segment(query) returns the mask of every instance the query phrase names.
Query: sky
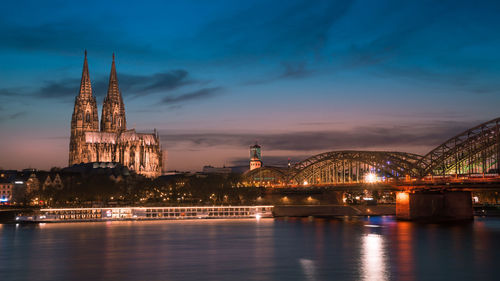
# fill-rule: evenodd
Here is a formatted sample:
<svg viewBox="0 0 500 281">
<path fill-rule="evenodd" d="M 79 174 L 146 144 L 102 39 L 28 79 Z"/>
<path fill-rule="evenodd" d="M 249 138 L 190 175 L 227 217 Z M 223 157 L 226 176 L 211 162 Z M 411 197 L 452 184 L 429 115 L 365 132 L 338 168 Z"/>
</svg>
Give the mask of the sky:
<svg viewBox="0 0 500 281">
<path fill-rule="evenodd" d="M 6 169 L 66 167 L 68 159 L 71 114 L 81 78 L 84 50 L 88 51 L 89 70 L 100 116 L 114 51 L 120 88 L 125 104 L 128 127 L 144 132 L 160 131 L 162 148 L 167 151 L 166 170 L 201 170 L 204 165 L 222 166 L 248 165 L 249 147 L 257 141 L 261 144 L 264 165 L 285 164 L 288 158 L 298 161 L 318 153 L 335 150 L 379 150 L 402 151 L 423 154 L 457 134 L 482 122 L 499 117 L 500 93 L 500 1 L 294 1 L 184 1 L 10 1 L 2 4 L 0 14 L 0 167 Z"/>
</svg>

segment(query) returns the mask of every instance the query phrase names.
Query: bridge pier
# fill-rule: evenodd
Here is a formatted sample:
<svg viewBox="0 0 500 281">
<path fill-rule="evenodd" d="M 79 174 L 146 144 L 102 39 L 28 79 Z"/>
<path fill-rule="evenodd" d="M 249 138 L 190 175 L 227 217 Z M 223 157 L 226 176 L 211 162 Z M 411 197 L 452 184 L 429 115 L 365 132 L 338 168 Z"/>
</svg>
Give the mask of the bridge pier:
<svg viewBox="0 0 500 281">
<path fill-rule="evenodd" d="M 415 221 L 438 222 L 455 221 L 473 220 L 473 213 L 471 192 L 467 191 L 419 191 L 413 193 L 403 192 L 398 192 L 396 198 L 396 215 L 397 219 Z"/>
</svg>

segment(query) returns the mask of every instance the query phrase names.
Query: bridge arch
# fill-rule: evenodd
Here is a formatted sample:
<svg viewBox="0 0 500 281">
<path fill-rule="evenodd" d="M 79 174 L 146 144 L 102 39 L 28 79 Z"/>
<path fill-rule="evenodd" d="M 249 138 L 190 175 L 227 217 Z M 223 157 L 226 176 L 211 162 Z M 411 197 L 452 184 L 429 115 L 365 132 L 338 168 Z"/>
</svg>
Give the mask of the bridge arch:
<svg viewBox="0 0 500 281">
<path fill-rule="evenodd" d="M 422 156 L 416 154 L 400 152 L 378 151 L 334 151 L 318 154 L 298 163 L 292 168 L 288 182 L 294 184 L 325 184 L 348 183 L 364 182 L 366 173 L 375 173 L 378 177 L 393 178 L 408 176 L 417 176 L 419 172 L 415 165 L 420 160 Z"/>
<path fill-rule="evenodd" d="M 498 174 L 499 170 L 500 148 L 500 118 L 496 118 L 465 131 L 451 138 L 428 153 L 418 161 L 417 166 L 420 171 L 420 177 L 431 176 L 465 175 L 494 173 Z"/>
<path fill-rule="evenodd" d="M 243 176 L 245 180 L 248 184 L 257 185 L 284 185 L 287 183 L 288 173 L 288 169 L 284 168 L 268 166 L 264 166 L 253 170 L 249 170 L 244 173 Z"/>
</svg>

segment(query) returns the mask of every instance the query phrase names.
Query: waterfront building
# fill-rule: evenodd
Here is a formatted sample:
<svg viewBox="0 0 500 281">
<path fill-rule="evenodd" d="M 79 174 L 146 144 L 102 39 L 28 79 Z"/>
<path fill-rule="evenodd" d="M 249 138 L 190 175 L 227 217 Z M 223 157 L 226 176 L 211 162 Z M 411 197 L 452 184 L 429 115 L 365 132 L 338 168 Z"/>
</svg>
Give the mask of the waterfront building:
<svg viewBox="0 0 500 281">
<path fill-rule="evenodd" d="M 17 170 L 0 170 L 0 179 L 7 180 L 13 180 L 17 175 Z"/>
<path fill-rule="evenodd" d="M 23 201 L 26 193 L 28 189 L 28 180 L 32 176 L 36 178 L 36 175 L 15 171 L 17 170 L 9 170 L 5 171 L 0 171 L 0 203 L 8 203 L 10 204 Z M 31 180 L 29 183 L 31 184 Z"/>
<path fill-rule="evenodd" d="M 40 181 L 37 177 L 35 173 L 36 172 L 32 172 L 26 180 L 26 191 L 28 194 L 31 193 L 38 191 L 40 188 Z"/>
<path fill-rule="evenodd" d="M 251 146 L 250 147 L 250 170 L 253 170 L 261 167 L 262 165 L 261 150 L 261 146 L 256 143 L 255 145 Z"/>
<path fill-rule="evenodd" d="M 98 162 L 108 162 L 119 163 L 139 174 L 149 177 L 156 177 L 161 175 L 162 155 L 159 136 L 156 130 L 152 133 L 138 133 L 133 129 L 127 129 L 124 102 L 119 88 L 116 70 L 114 53 L 111 69 L 107 94 L 103 103 L 100 128 L 96 100 L 92 91 L 92 87 L 88 69 L 87 54 L 85 50 L 85 55 L 80 88 L 79 93 L 75 99 L 74 109 L 71 122 L 71 133 L 69 153 L 69 165 Z"/>
<path fill-rule="evenodd" d="M 12 201 L 12 196 L 14 188 L 14 183 L 4 178 L 0 178 L 0 203 L 7 203 Z"/>
<path fill-rule="evenodd" d="M 46 175 L 42 185 L 42 190 L 46 190 L 52 188 L 54 188 L 58 190 L 62 190 L 64 186 L 60 176 L 58 173 L 55 174 L 52 175 L 52 178 L 50 174 L 48 174 Z"/>
</svg>

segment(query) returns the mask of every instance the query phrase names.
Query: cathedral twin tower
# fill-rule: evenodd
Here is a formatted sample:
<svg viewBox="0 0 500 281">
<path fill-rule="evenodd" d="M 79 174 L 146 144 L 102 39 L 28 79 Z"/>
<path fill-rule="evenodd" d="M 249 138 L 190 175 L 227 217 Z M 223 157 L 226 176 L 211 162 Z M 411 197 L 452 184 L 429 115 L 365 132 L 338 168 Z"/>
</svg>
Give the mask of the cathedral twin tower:
<svg viewBox="0 0 500 281">
<path fill-rule="evenodd" d="M 114 54 L 111 69 L 107 94 L 103 103 L 100 130 L 96 99 L 93 93 L 88 69 L 87 54 L 86 50 L 79 94 L 76 98 L 71 123 L 71 134 L 69 154 L 69 165 L 98 162 L 100 166 L 106 166 L 104 162 L 119 163 L 140 174 L 150 177 L 155 177 L 161 175 L 162 155 L 159 138 L 156 131 L 152 134 L 136 133 L 134 129 L 126 130 L 126 123 L 125 108 L 122 96 L 118 86 Z"/>
</svg>

